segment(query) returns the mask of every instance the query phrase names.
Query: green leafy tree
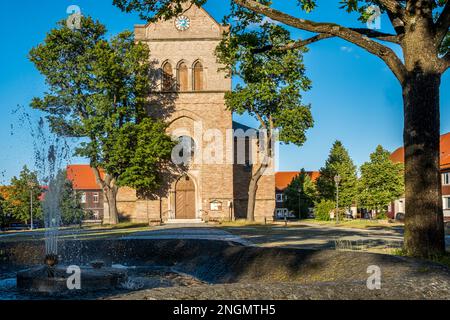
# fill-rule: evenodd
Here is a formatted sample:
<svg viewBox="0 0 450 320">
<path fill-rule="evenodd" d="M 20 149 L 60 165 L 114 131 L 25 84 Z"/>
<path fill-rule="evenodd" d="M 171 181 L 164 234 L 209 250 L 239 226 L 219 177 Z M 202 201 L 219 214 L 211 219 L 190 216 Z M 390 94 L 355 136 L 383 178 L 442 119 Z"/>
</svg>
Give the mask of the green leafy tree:
<svg viewBox="0 0 450 320">
<path fill-rule="evenodd" d="M 335 202 L 330 200 L 321 199 L 320 201 L 315 204 L 315 219 L 321 221 L 330 221 L 331 219 L 330 213 L 334 210 L 336 209 L 335 206 Z"/>
<path fill-rule="evenodd" d="M 7 200 L 7 206 L 8 210 L 12 215 L 14 219 L 28 223 L 31 219 L 31 208 L 33 208 L 33 221 L 35 222 L 42 219 L 42 210 L 40 202 L 42 191 L 36 172 L 31 171 L 25 166 L 24 166 L 18 177 L 12 177 L 10 185 L 11 185 L 9 197 Z M 31 204 L 32 201 L 33 207 Z"/>
<path fill-rule="evenodd" d="M 285 203 L 287 208 L 291 211 L 297 212 L 297 216 L 300 218 L 308 218 L 309 208 L 315 207 L 313 206 L 317 198 L 317 191 L 315 183 L 311 179 L 308 173 L 303 169 L 302 169 L 301 173 L 296 177 L 292 181 L 286 189 L 284 193 L 286 197 Z"/>
<path fill-rule="evenodd" d="M 9 199 L 11 194 L 11 189 L 13 189 L 9 186 L 0 186 L 0 228 L 4 229 L 5 228 L 12 222 L 12 216 L 10 208 L 10 203 Z"/>
<path fill-rule="evenodd" d="M 162 173 L 167 172 L 168 166 L 167 160 L 171 158 L 172 150 L 176 144 L 170 137 L 165 134 L 166 126 L 164 123 L 146 118 L 136 125 L 131 123 L 125 125 L 114 133 L 109 140 L 106 148 L 109 160 L 103 167 L 117 177 L 117 186 L 127 186 L 137 189 L 141 194 L 145 194 L 149 196 L 162 185 L 164 177 Z M 129 150 L 133 150 L 132 154 Z"/>
<path fill-rule="evenodd" d="M 297 11 L 292 13 L 275 9 L 271 0 L 230 0 L 232 15 L 236 23 L 242 26 L 249 25 L 254 16 L 263 16 L 297 29 L 312 32 L 312 37 L 305 39 L 292 39 L 288 46 L 275 42 L 261 48 L 268 51 L 288 49 L 300 47 L 331 38 L 339 38 L 360 47 L 384 62 L 398 80 L 402 88 L 405 120 L 404 132 L 405 160 L 405 193 L 406 197 L 405 246 L 407 252 L 412 255 L 426 257 L 445 253 L 444 224 L 439 170 L 440 116 L 440 85 L 442 76 L 450 66 L 450 0 L 344 0 L 332 2 L 328 0 L 300 0 L 296 1 L 300 9 L 307 13 L 314 11 L 319 5 L 326 6 L 335 5 L 349 14 L 347 26 L 331 21 L 324 22 L 315 20 Z M 150 20 L 171 18 L 182 13 L 189 4 L 204 5 L 208 0 L 113 0 L 114 4 L 126 12 L 138 11 L 142 18 Z M 371 18 L 374 5 L 379 7 L 383 16 L 394 32 L 388 33 L 364 27 L 352 27 L 355 18 L 362 22 L 366 22 Z M 397 55 L 393 46 L 397 46 L 401 51 L 401 56 Z"/>
<path fill-rule="evenodd" d="M 381 146 L 380 145 L 376 148 L 375 152 L 370 155 L 370 161 L 363 164 L 360 169 L 361 173 L 361 176 L 358 183 L 358 197 L 360 205 L 368 209 L 375 210 L 382 213 L 386 206 L 404 194 L 404 181 L 403 172 L 404 168 L 402 164 L 395 164 L 390 159 L 390 153 Z"/>
<path fill-rule="evenodd" d="M 4 229 L 6 226 L 8 222 L 6 210 L 6 202 L 0 193 L 0 229 Z"/>
<path fill-rule="evenodd" d="M 66 226 L 73 225 L 80 225 L 82 221 L 85 216 L 85 212 L 82 206 L 81 199 L 81 193 L 73 189 L 73 185 L 71 181 L 67 178 L 67 174 L 66 170 L 61 170 L 56 177 L 57 183 L 62 186 L 60 192 L 61 192 L 60 199 L 60 203 L 61 223 Z"/>
<path fill-rule="evenodd" d="M 155 188 L 160 180 L 155 169 L 161 166 L 160 162 L 170 161 L 170 137 L 166 136 L 164 125 L 148 117 L 148 96 L 153 85 L 149 76 L 151 69 L 148 45 L 136 43 L 131 32 L 123 32 L 109 40 L 105 39 L 106 27 L 89 17 L 82 17 L 81 28 L 72 30 L 67 27 L 65 21 L 60 22 L 57 28 L 50 30 L 43 43 L 31 50 L 30 59 L 45 77 L 49 90 L 42 98 L 33 98 L 32 107 L 46 112 L 52 130 L 58 135 L 83 138 L 75 155 L 89 158 L 97 180 L 104 191 L 108 204 L 110 224 L 117 224 L 119 219 L 116 202 L 116 198 L 120 185 L 138 186 L 147 189 Z M 131 141 L 139 138 L 154 138 L 153 141 Z M 141 133 L 140 130 L 155 130 L 150 133 Z"/>
<path fill-rule="evenodd" d="M 248 190 L 248 199 L 247 220 L 254 221 L 255 202 L 258 183 L 268 168 L 273 157 L 273 147 L 276 133 L 279 132 L 279 138 L 281 142 L 294 144 L 300 146 L 306 141 L 306 131 L 314 125 L 309 105 L 302 104 L 301 92 L 310 89 L 310 81 L 305 75 L 303 60 L 303 49 L 298 48 L 282 51 L 258 52 L 258 48 L 274 42 L 282 44 L 288 44 L 290 37 L 289 32 L 282 27 L 271 23 L 260 21 L 259 28 L 243 28 L 231 34 L 217 49 L 219 60 L 228 67 L 231 74 L 242 79 L 242 83 L 238 84 L 233 91 L 226 94 L 226 103 L 229 110 L 241 114 L 247 113 L 259 121 L 260 127 L 260 132 L 267 136 L 259 136 L 260 149 L 265 159 L 254 164 Z"/>
<path fill-rule="evenodd" d="M 336 184 L 334 179 L 336 175 L 340 175 L 341 179 L 339 186 L 339 205 L 342 207 L 350 207 L 357 198 L 357 169 L 352 160 L 349 154 L 340 141 L 336 141 L 333 145 L 328 158 L 325 164 L 325 166 L 320 169 L 320 175 L 317 181 L 317 188 L 320 198 L 323 199 L 333 201 L 336 199 Z"/>
</svg>

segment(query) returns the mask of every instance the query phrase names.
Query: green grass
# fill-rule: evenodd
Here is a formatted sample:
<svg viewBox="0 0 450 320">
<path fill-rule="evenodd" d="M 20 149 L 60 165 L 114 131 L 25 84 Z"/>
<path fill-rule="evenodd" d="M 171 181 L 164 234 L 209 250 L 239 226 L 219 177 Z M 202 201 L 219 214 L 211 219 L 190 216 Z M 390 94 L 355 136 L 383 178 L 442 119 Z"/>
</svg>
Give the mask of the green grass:
<svg viewBox="0 0 450 320">
<path fill-rule="evenodd" d="M 148 227 L 150 226 L 146 223 L 140 223 L 125 222 L 114 225 L 105 225 L 107 224 L 99 225 L 93 225 L 83 226 L 83 228 L 81 229 L 90 230 L 104 229 L 111 230 L 117 230 L 128 229 L 143 228 Z"/>
<path fill-rule="evenodd" d="M 225 221 L 220 223 L 219 226 L 224 227 L 272 227 L 276 225 L 277 224 L 271 223 L 266 223 L 268 224 L 253 222 L 248 222 L 248 221 L 244 219 L 239 219 L 241 220 L 231 221 Z"/>
<path fill-rule="evenodd" d="M 446 266 L 450 268 L 450 253 L 447 252 L 447 253 L 441 256 L 436 257 L 431 260 L 432 261 Z"/>
<path fill-rule="evenodd" d="M 347 220 L 341 221 L 337 224 L 336 221 L 320 221 L 313 219 L 300 220 L 299 223 L 303 223 L 314 224 L 321 226 L 339 227 L 343 227 L 359 229 L 379 228 L 383 228 L 388 229 L 394 227 L 400 227 L 404 225 L 403 223 L 395 222 L 390 222 L 386 220 L 365 220 L 365 219 Z"/>
<path fill-rule="evenodd" d="M 427 259 L 424 260 L 440 264 L 450 268 L 450 252 L 446 252 L 445 254 L 441 255 L 434 256 Z M 390 254 L 398 256 L 406 257 L 410 257 L 404 249 L 395 249 L 390 252 Z"/>
<path fill-rule="evenodd" d="M 330 227 L 341 227 L 359 229 L 368 229 L 372 228 L 389 229 L 395 227 L 401 227 L 405 224 L 397 222 L 390 222 L 387 220 L 366 220 L 362 219 L 352 220 L 345 220 L 338 223 L 334 221 L 321 221 L 313 219 L 303 219 L 305 220 L 288 221 L 287 227 L 299 227 L 304 226 L 307 224 L 311 224 L 319 226 Z M 223 222 L 218 225 L 221 227 L 245 227 L 264 228 L 285 227 L 285 221 L 279 221 L 267 223 L 268 224 L 253 222 L 249 222 L 245 220 L 238 220 L 231 222 Z"/>
</svg>

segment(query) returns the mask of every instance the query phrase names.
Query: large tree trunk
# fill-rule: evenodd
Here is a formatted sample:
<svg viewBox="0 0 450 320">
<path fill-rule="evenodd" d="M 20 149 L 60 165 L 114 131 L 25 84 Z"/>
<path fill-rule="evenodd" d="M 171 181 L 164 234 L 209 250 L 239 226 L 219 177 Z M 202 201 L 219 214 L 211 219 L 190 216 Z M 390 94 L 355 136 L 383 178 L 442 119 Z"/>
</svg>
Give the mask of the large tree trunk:
<svg viewBox="0 0 450 320">
<path fill-rule="evenodd" d="M 117 206 L 117 201 L 116 201 L 118 189 L 116 186 L 109 187 L 109 186 L 105 188 L 105 195 L 108 203 L 109 215 L 110 218 L 109 223 L 113 225 L 119 224 L 119 220 Z"/>
<path fill-rule="evenodd" d="M 272 118 L 270 115 L 270 130 L 260 130 L 258 137 L 258 145 L 263 144 L 263 149 L 258 150 L 263 156 L 263 158 L 256 159 L 252 159 L 253 161 L 257 160 L 258 166 L 257 170 L 253 173 L 249 185 L 248 199 L 247 216 L 247 220 L 251 222 L 255 221 L 255 210 L 257 193 L 258 187 L 258 183 L 266 171 L 273 156 L 273 147 L 272 145 L 273 141 L 272 134 L 274 129 L 273 128 Z M 252 156 L 252 152 L 249 150 L 249 156 Z M 264 127 L 264 123 L 262 120 L 261 123 Z"/>
<path fill-rule="evenodd" d="M 411 71 L 408 76 L 403 86 L 404 110 L 405 115 L 404 138 L 405 163 L 406 210 L 405 221 L 405 248 L 408 254 L 419 257 L 431 257 L 445 252 L 445 242 L 440 169 L 440 122 L 439 97 L 440 75 L 435 73 L 416 71 Z"/>
<path fill-rule="evenodd" d="M 114 225 L 119 223 L 119 217 L 117 207 L 117 199 L 116 201 L 118 190 L 119 189 L 116 185 L 114 177 L 106 173 L 103 179 L 100 173 L 100 169 L 94 166 L 92 166 L 97 183 L 102 186 L 103 191 L 108 203 L 109 223 Z"/>
<path fill-rule="evenodd" d="M 255 173 L 252 174 L 252 177 L 249 184 L 248 200 L 247 215 L 247 220 L 251 222 L 255 221 L 255 211 L 256 199 L 258 187 L 258 183 L 262 176 L 263 176 L 266 166 L 264 165 L 259 165 L 259 166 Z"/>
</svg>

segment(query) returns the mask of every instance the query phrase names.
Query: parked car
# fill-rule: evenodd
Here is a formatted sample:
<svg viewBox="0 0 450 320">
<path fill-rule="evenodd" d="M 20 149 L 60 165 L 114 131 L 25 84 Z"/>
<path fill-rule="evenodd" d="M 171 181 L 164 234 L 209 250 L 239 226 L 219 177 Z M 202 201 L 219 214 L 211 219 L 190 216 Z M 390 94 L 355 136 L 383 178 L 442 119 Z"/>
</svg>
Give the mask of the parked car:
<svg viewBox="0 0 450 320">
<path fill-rule="evenodd" d="M 276 219 L 279 220 L 284 220 L 285 218 L 290 219 L 295 219 L 297 218 L 293 212 L 288 210 L 289 209 L 277 209 L 276 214 Z"/>
</svg>

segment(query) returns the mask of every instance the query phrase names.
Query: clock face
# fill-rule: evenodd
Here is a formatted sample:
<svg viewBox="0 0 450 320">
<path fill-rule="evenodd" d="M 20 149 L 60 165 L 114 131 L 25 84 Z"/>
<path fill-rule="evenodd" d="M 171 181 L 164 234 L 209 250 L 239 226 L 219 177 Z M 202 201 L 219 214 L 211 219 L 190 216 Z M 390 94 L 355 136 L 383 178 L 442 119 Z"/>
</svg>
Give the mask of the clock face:
<svg viewBox="0 0 450 320">
<path fill-rule="evenodd" d="M 185 31 L 185 30 L 189 29 L 190 25 L 190 20 L 188 17 L 184 16 L 179 16 L 175 21 L 175 25 L 177 29 L 181 31 Z"/>
</svg>

